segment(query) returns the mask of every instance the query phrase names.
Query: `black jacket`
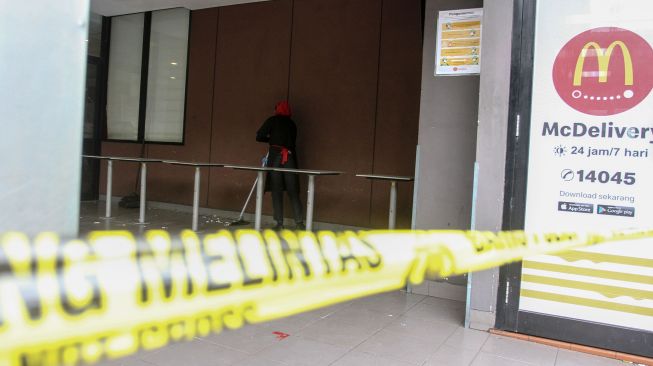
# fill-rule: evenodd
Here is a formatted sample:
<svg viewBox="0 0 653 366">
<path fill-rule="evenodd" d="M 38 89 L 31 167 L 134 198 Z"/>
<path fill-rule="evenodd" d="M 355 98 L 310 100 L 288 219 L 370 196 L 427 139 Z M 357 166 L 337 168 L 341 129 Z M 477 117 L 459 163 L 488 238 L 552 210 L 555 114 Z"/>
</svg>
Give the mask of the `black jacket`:
<svg viewBox="0 0 653 366">
<path fill-rule="evenodd" d="M 257 133 L 256 140 L 259 142 L 266 142 L 270 144 L 266 167 L 298 168 L 295 148 L 297 132 L 295 123 L 290 117 L 277 115 L 267 119 Z M 297 174 L 274 172 L 268 172 L 265 181 L 265 191 L 298 191 L 299 183 Z M 287 162 L 282 165 L 282 149 L 278 147 L 284 147 L 290 151 Z"/>
<path fill-rule="evenodd" d="M 267 142 L 271 145 L 286 147 L 289 150 L 294 153 L 296 145 L 297 128 L 293 120 L 289 117 L 281 116 L 278 115 L 268 118 L 257 132 L 256 140 L 260 142 Z"/>
</svg>

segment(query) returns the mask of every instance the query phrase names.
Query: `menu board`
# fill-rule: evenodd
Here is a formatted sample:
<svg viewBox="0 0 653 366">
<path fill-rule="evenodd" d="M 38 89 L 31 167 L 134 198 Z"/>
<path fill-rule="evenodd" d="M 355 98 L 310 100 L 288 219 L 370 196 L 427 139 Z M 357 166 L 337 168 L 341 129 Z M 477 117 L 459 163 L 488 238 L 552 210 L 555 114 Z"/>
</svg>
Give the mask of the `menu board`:
<svg viewBox="0 0 653 366">
<path fill-rule="evenodd" d="M 480 74 L 481 50 L 481 29 L 483 10 L 482 8 L 471 9 L 440 11 L 437 24 L 436 58 L 435 75 L 453 75 L 476 74 Z"/>
</svg>

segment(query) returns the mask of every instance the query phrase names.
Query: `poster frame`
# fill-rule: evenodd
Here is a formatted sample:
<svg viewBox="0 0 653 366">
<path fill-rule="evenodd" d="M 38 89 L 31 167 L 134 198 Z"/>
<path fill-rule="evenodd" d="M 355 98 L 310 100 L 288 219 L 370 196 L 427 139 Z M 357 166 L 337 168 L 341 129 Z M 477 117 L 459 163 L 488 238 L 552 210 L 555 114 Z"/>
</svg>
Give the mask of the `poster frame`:
<svg viewBox="0 0 653 366">
<path fill-rule="evenodd" d="M 536 14 L 537 0 L 513 0 L 513 24 L 511 66 L 507 150 L 505 172 L 505 192 L 503 222 L 503 230 L 524 230 L 526 204 L 526 196 L 529 156 L 530 119 L 531 114 Z M 525 334 L 647 357 L 653 357 L 653 333 L 641 330 L 519 310 L 522 264 L 520 262 L 500 267 L 495 328 Z"/>
<path fill-rule="evenodd" d="M 467 76 L 476 76 L 480 75 L 483 47 L 482 43 L 483 33 L 483 7 L 477 8 L 453 9 L 438 11 L 436 18 L 436 35 L 434 71 L 433 74 L 434 77 L 444 77 Z M 442 22 L 443 18 L 441 17 L 442 13 L 460 11 L 460 12 L 467 11 L 478 11 L 479 9 L 481 13 L 481 24 L 480 29 L 481 33 L 480 40 L 480 46 L 479 61 L 477 71 L 463 72 L 449 72 L 439 71 L 439 65 L 442 49 Z"/>
</svg>

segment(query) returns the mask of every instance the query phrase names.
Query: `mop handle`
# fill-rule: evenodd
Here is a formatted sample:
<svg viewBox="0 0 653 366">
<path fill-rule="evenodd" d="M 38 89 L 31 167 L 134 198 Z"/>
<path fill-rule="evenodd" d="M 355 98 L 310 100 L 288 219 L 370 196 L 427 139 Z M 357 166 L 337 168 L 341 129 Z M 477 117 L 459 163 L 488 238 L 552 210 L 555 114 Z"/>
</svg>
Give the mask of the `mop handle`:
<svg viewBox="0 0 653 366">
<path fill-rule="evenodd" d="M 258 182 L 258 175 L 254 183 L 251 188 L 245 203 L 240 213 L 239 220 L 242 220 L 244 213 Z M 262 160 L 262 167 L 264 167 L 267 165 L 267 161 L 269 153 L 269 151 L 266 155 Z"/>
<path fill-rule="evenodd" d="M 244 213 L 254 191 L 258 182 L 258 177 L 257 177 L 251 189 L 244 205 L 240 213 L 239 220 L 242 220 Z"/>
</svg>

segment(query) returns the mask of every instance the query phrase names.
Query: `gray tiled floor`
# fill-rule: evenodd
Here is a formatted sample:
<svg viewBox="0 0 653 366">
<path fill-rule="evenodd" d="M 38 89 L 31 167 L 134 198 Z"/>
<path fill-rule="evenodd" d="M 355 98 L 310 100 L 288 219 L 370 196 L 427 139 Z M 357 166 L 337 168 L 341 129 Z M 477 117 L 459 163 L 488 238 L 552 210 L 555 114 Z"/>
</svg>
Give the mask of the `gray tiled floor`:
<svg viewBox="0 0 653 366">
<path fill-rule="evenodd" d="M 624 364 L 618 361 L 503 337 L 463 328 L 464 303 L 401 292 L 393 292 L 357 300 L 267 323 L 247 326 L 237 331 L 229 331 L 184 343 L 172 345 L 157 351 L 137 354 L 126 359 L 103 362 L 100 366 L 214 366 L 229 365 L 248 366 L 307 365 L 366 366 L 371 365 L 406 366 L 549 366 L 585 366 L 589 365 L 604 366 Z M 94 203 L 86 203 L 82 207 L 80 225 L 82 234 L 92 230 L 119 229 L 129 230 L 137 234 L 144 229 L 164 228 L 173 232 L 187 227 L 190 214 L 164 210 L 148 210 L 149 226 L 134 225 L 139 210 L 116 210 L 117 216 L 110 220 L 99 219 L 103 212 L 102 206 Z M 218 220 L 205 217 L 203 223 L 205 230 L 225 228 Z M 289 333 L 288 338 L 280 339 L 273 332 Z"/>
<path fill-rule="evenodd" d="M 153 208 L 146 209 L 146 223 L 141 225 L 137 223 L 139 216 L 139 209 L 126 209 L 118 207 L 115 203 L 112 206 L 112 217 L 108 219 L 104 218 L 105 212 L 105 202 L 86 201 L 81 203 L 80 212 L 80 235 L 84 235 L 91 231 L 98 230 L 126 230 L 138 235 L 142 234 L 144 231 L 156 229 L 163 229 L 175 234 L 182 230 L 190 228 L 192 216 L 190 212 Z M 198 220 L 200 231 L 213 231 L 228 228 L 234 229 L 251 228 L 253 225 L 237 226 L 227 226 L 226 223 L 233 221 L 238 217 L 237 213 L 230 217 L 220 217 L 216 215 L 208 215 L 200 215 Z"/>
<path fill-rule="evenodd" d="M 147 230 L 158 229 L 163 229 L 175 234 L 182 230 L 190 228 L 192 219 L 191 208 L 187 206 L 156 203 L 149 204 L 146 211 L 145 224 L 138 224 L 139 209 L 127 209 L 119 207 L 115 201 L 112 206 L 112 217 L 108 219 L 104 218 L 105 212 L 105 201 L 83 201 L 80 206 L 80 224 L 79 233 L 83 235 L 95 230 L 126 230 L 138 235 Z M 253 215 L 245 214 L 247 225 L 235 226 L 230 224 L 238 219 L 239 213 L 201 208 L 198 220 L 198 233 L 204 233 L 224 229 L 232 230 L 253 228 Z M 347 229 L 356 230 L 356 227 L 318 222 L 314 222 L 314 228 L 318 230 L 342 230 Z M 270 216 L 262 216 L 262 228 L 271 228 L 276 224 Z M 292 228 L 294 224 L 293 220 L 286 219 L 287 228 Z M 249 208 L 254 205 L 251 201 Z"/>
<path fill-rule="evenodd" d="M 419 315 L 428 311 L 452 314 L 447 310 L 464 308 L 461 303 L 400 292 L 391 292 L 268 323 L 247 326 L 237 331 L 228 331 L 186 343 L 176 344 L 157 351 L 139 354 L 123 360 L 102 363 L 101 366 L 165 366 L 278 365 L 304 365 L 367 366 L 377 365 L 400 366 L 542 366 L 548 365 L 563 366 L 604 366 L 625 364 L 619 361 L 503 337 L 463 328 L 461 315 L 451 318 L 436 315 L 420 321 Z M 283 332 L 291 335 L 284 339 L 278 339 L 274 332 Z"/>
</svg>

